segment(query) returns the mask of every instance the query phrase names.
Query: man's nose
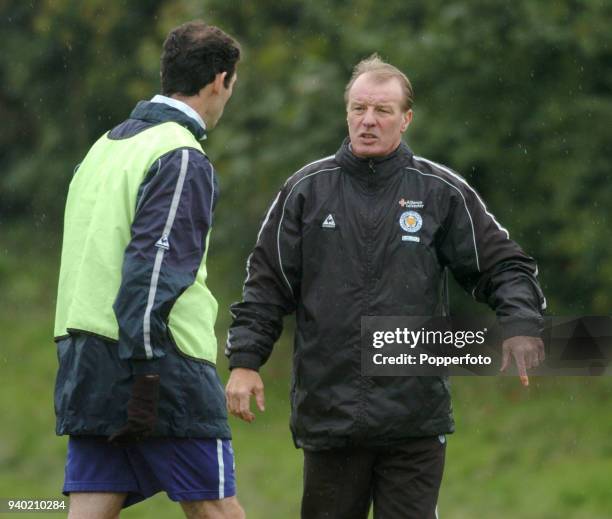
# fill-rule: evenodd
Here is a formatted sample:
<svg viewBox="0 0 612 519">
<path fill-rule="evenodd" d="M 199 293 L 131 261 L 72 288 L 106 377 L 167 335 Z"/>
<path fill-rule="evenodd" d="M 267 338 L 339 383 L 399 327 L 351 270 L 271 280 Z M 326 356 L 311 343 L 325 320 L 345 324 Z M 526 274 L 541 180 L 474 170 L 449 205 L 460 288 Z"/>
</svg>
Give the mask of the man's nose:
<svg viewBox="0 0 612 519">
<path fill-rule="evenodd" d="M 362 120 L 362 124 L 366 126 L 373 126 L 377 123 L 376 122 L 375 116 L 373 108 L 368 108 L 366 111 Z"/>
</svg>

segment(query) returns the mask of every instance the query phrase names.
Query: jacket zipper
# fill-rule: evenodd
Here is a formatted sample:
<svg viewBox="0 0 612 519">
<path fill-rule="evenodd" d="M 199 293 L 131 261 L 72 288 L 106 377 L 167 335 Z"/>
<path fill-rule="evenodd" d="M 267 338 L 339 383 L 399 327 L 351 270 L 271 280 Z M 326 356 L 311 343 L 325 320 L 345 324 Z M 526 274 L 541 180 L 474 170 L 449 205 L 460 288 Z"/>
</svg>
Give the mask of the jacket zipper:
<svg viewBox="0 0 612 519">
<path fill-rule="evenodd" d="M 373 270 L 372 261 L 374 241 L 373 208 L 373 203 L 369 200 L 367 206 L 367 219 L 366 223 L 367 227 L 367 240 L 366 245 L 367 261 L 366 282 L 367 292 L 366 315 L 370 314 L 371 288 Z M 371 158 L 368 163 L 370 174 L 368 177 L 368 196 L 370 196 L 374 189 L 374 183 L 376 171 L 374 162 Z"/>
<path fill-rule="evenodd" d="M 367 191 L 368 202 L 366 206 L 366 272 L 365 287 L 366 293 L 365 316 L 370 315 L 370 306 L 373 278 L 373 259 L 374 237 L 374 201 L 369 199 L 373 196 L 376 171 L 374 161 L 370 159 L 368 163 L 370 171 L 367 182 Z M 371 386 L 371 379 L 362 375 L 359 377 L 361 397 L 359 403 L 359 409 L 356 418 L 357 433 L 366 433 L 366 426 L 367 422 L 366 407 L 367 396 Z"/>
</svg>

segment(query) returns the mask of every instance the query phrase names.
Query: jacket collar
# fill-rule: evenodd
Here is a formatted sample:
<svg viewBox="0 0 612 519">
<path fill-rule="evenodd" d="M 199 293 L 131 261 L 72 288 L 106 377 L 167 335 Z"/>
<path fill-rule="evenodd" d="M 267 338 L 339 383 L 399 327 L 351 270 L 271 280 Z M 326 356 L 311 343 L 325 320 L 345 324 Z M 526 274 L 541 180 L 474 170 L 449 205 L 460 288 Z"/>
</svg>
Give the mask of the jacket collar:
<svg viewBox="0 0 612 519">
<path fill-rule="evenodd" d="M 370 179 L 371 182 L 378 184 L 385 181 L 395 174 L 398 169 L 405 165 L 409 165 L 412 158 L 413 154 L 409 147 L 402 141 L 395 151 L 385 157 L 360 158 L 354 155 L 351 149 L 349 139 L 347 136 L 335 156 L 338 163 L 351 174 L 363 179 Z"/>
<path fill-rule="evenodd" d="M 200 124 L 200 123 L 182 111 L 165 103 L 161 103 L 148 101 L 139 101 L 129 117 L 135 119 L 142 120 L 153 123 L 162 123 L 172 121 L 177 123 L 189 130 L 198 140 L 203 140 L 206 136 L 206 130 Z"/>
<path fill-rule="evenodd" d="M 202 118 L 196 110 L 186 103 L 180 100 L 160 94 L 156 94 L 150 101 L 154 103 L 161 103 L 166 104 L 181 111 L 187 115 L 191 118 L 197 121 L 200 126 L 205 130 L 207 129 L 206 124 Z"/>
</svg>

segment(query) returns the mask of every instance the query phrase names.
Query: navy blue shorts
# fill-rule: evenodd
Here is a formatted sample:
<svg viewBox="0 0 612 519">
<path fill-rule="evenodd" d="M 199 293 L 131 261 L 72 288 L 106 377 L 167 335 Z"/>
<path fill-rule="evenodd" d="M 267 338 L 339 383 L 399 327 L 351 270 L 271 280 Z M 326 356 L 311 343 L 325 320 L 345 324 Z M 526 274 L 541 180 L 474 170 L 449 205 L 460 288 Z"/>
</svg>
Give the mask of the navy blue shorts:
<svg viewBox="0 0 612 519">
<path fill-rule="evenodd" d="M 112 492 L 128 494 L 124 503 L 126 507 L 143 500 L 162 490 L 174 501 L 219 500 L 236 494 L 234 456 L 230 440 L 211 439 L 153 438 L 125 447 L 112 446 L 104 438 L 69 437 L 63 492 L 66 496 L 71 492 Z"/>
</svg>

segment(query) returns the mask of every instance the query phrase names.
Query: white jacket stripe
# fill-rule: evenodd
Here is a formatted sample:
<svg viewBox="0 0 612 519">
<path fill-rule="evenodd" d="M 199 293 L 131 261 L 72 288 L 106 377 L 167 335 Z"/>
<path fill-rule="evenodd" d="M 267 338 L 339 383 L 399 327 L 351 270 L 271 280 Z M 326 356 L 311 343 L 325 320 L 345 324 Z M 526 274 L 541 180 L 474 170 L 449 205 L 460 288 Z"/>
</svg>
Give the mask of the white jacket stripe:
<svg viewBox="0 0 612 519">
<path fill-rule="evenodd" d="M 143 319 L 143 334 L 145 353 L 147 359 L 152 359 L 153 355 L 151 343 L 151 325 L 150 318 L 155 299 L 165 249 L 159 248 L 156 254 L 148 296 L 147 304 Z M 187 171 L 187 167 L 189 162 L 189 151 L 185 149 L 182 152 L 181 163 L 179 175 L 171 203 L 169 212 L 162 235 L 162 237 L 168 237 L 175 219 Z"/>
<path fill-rule="evenodd" d="M 459 181 L 472 191 L 483 208 L 486 214 L 491 218 L 498 228 L 500 230 L 506 234 L 506 238 L 509 239 L 509 234 L 508 230 L 501 225 L 497 220 L 492 213 L 489 212 L 485 204 L 478 194 L 469 184 L 465 179 L 458 175 L 448 168 L 438 163 L 429 160 L 422 157 L 414 156 L 414 159 L 418 161 L 425 162 L 441 169 Z"/>
<path fill-rule="evenodd" d="M 460 189 L 452 184 L 442 177 L 437 175 L 422 172 L 414 168 L 407 167 L 404 169 L 408 170 L 413 171 L 421 175 L 436 178 L 440 180 L 448 185 L 459 193 L 463 201 L 465 209 L 469 219 L 471 227 L 474 250 L 477 269 L 480 272 L 479 258 L 478 253 L 475 233 L 473 220 L 470 212 L 468 208 L 466 200 L 463 194 Z"/>
<path fill-rule="evenodd" d="M 294 184 L 288 194 L 284 202 L 282 212 L 277 231 L 277 245 L 279 264 L 282 275 L 292 295 L 294 295 L 293 290 L 289 281 L 283 269 L 281 252 L 280 245 L 280 235 L 281 231 L 282 223 L 284 217 L 286 205 L 294 190 L 300 183 L 306 179 L 318 174 L 324 172 L 334 171 L 340 169 L 340 165 L 336 167 L 323 169 L 309 174 L 303 177 Z"/>
</svg>

